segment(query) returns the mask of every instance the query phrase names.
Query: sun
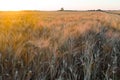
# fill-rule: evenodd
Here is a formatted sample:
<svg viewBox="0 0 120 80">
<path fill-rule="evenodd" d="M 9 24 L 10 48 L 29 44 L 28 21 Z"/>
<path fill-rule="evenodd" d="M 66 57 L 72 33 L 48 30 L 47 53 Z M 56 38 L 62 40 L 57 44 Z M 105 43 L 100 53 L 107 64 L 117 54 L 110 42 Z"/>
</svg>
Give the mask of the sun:
<svg viewBox="0 0 120 80">
<path fill-rule="evenodd" d="M 19 10 L 18 6 L 16 5 L 18 5 L 16 1 L 14 0 L 1 0 L 0 3 L 0 10 L 3 11 L 15 11 Z"/>
<path fill-rule="evenodd" d="M 26 0 L 0 0 L 0 11 L 17 11 L 25 9 L 28 9 L 24 7 L 26 4 Z"/>
</svg>

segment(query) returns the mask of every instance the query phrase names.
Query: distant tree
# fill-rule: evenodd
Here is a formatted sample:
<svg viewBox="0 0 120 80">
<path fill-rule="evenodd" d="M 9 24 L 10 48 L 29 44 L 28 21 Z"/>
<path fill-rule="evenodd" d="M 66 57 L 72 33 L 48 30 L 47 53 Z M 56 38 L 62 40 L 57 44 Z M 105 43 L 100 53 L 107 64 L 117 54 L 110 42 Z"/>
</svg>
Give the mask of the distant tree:
<svg viewBox="0 0 120 80">
<path fill-rule="evenodd" d="M 101 9 L 97 9 L 96 11 L 103 11 Z"/>
<path fill-rule="evenodd" d="M 64 7 L 63 9 L 62 7 L 60 11 L 64 11 Z"/>
</svg>

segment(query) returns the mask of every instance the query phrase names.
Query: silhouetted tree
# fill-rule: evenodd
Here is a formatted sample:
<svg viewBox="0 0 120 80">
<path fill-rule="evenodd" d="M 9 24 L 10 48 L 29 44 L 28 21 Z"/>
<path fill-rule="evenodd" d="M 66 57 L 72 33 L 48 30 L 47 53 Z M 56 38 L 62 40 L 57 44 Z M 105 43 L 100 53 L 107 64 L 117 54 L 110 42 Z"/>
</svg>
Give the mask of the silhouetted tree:
<svg viewBox="0 0 120 80">
<path fill-rule="evenodd" d="M 103 11 L 101 9 L 97 9 L 96 11 Z"/>
<path fill-rule="evenodd" d="M 63 9 L 62 7 L 60 11 L 64 11 L 64 7 Z"/>
</svg>

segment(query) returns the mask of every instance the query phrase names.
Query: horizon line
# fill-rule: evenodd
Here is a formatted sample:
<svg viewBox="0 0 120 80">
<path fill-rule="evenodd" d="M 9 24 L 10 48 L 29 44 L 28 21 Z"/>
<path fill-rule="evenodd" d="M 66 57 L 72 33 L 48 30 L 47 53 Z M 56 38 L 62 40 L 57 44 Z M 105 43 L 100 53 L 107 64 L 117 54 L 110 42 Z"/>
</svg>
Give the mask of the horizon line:
<svg viewBox="0 0 120 80">
<path fill-rule="evenodd" d="M 92 11 L 103 10 L 110 11 L 108 10 L 113 11 L 116 10 L 114 11 L 119 11 L 120 9 L 83 9 L 79 10 L 75 9 L 65 9 L 62 11 Z M 10 11 L 60 11 L 60 9 L 58 10 L 44 10 L 32 9 L 22 9 L 24 10 L 20 9 L 22 10 L 0 10 L 1 11 L 5 12 Z"/>
</svg>

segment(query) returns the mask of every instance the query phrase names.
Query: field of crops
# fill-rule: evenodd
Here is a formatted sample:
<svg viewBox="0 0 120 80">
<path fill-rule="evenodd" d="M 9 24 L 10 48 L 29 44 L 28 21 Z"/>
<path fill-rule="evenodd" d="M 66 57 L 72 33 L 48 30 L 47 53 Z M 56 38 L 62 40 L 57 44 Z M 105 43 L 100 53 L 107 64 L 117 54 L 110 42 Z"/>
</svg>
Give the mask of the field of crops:
<svg viewBox="0 0 120 80">
<path fill-rule="evenodd" d="M 107 11 L 113 13 L 120 15 L 120 10 L 115 10 L 111 11 Z"/>
<path fill-rule="evenodd" d="M 36 11 L 20 11 L 16 12 L 0 12 L 0 80 L 120 80 L 120 15 L 105 13 L 106 12 L 94 11 L 73 12 L 65 11 L 44 12 Z"/>
</svg>

